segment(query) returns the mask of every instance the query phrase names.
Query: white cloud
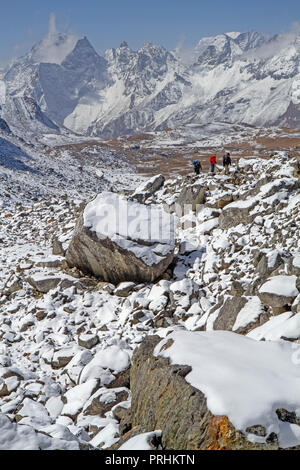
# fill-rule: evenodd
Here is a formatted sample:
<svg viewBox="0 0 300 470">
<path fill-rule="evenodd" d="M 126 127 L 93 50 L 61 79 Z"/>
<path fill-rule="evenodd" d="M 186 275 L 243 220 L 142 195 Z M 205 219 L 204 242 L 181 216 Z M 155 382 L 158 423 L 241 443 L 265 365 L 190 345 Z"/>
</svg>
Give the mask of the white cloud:
<svg viewBox="0 0 300 470">
<path fill-rule="evenodd" d="M 300 25 L 297 21 L 291 25 L 289 30 L 281 33 L 272 37 L 267 43 L 263 45 L 259 48 L 245 53 L 244 57 L 252 59 L 267 59 L 273 56 L 278 54 L 289 46 L 295 43 L 296 38 L 300 36 Z"/>
<path fill-rule="evenodd" d="M 49 25 L 48 32 L 47 36 L 43 39 L 37 48 L 34 54 L 34 60 L 39 62 L 43 62 L 61 64 L 68 54 L 74 49 L 75 45 L 79 38 L 73 34 L 63 34 L 58 31 L 56 25 L 56 16 L 54 12 L 51 12 L 49 19 Z"/>
<path fill-rule="evenodd" d="M 50 13 L 49 22 L 48 35 L 53 35 L 57 33 L 56 24 L 56 16 L 54 12 L 52 12 Z"/>
</svg>

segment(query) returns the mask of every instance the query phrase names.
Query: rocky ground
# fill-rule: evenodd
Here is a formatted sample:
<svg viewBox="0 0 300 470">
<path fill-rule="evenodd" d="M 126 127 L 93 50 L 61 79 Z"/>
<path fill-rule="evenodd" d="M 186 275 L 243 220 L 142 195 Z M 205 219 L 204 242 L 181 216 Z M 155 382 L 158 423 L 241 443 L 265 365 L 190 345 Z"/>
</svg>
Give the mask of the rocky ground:
<svg viewBox="0 0 300 470">
<path fill-rule="evenodd" d="M 293 154 L 300 149 L 300 135 L 298 130 L 283 128 L 265 128 L 246 125 L 235 125 L 223 122 L 217 122 L 204 125 L 186 125 L 175 129 L 137 134 L 130 137 L 120 137 L 100 143 L 105 148 L 126 156 L 127 160 L 136 167 L 138 173 L 147 177 L 162 173 L 169 178 L 175 178 L 179 175 L 186 176 L 191 172 L 192 160 L 200 159 L 203 171 L 207 172 L 209 168 L 209 157 L 213 152 L 217 157 L 217 161 L 221 165 L 225 151 L 231 152 L 232 161 L 237 162 L 239 158 L 259 157 L 268 159 L 278 151 L 285 151 Z M 97 145 L 97 142 L 88 141 L 81 144 L 72 146 L 74 150 L 83 146 L 90 147 Z"/>
<path fill-rule="evenodd" d="M 133 448 L 138 441 L 140 448 L 195 449 L 293 448 L 300 445 L 300 405 L 298 385 L 300 370 L 295 359 L 300 338 L 300 253 L 299 230 L 300 223 L 299 160 L 286 152 L 278 152 L 271 160 L 241 158 L 231 169 L 230 176 L 209 174 L 180 176 L 138 188 L 121 192 L 146 206 L 152 205 L 178 217 L 174 258 L 165 272 L 153 282 L 129 281 L 114 284 L 84 273 L 66 262 L 65 255 L 73 236 L 75 224 L 85 205 L 83 198 L 70 195 L 44 198 L 30 204 L 4 198 L 1 209 L 0 334 L 0 429 L 0 449 L 88 449 Z M 204 367 L 198 373 L 187 346 L 182 357 L 176 355 L 176 344 L 200 343 L 218 333 L 231 336 L 213 336 L 207 347 L 213 362 L 207 366 L 221 379 L 216 385 L 213 375 L 205 375 L 206 353 L 200 348 L 196 359 Z M 261 360 L 264 364 L 259 375 L 277 377 L 276 387 L 281 391 L 265 399 L 262 382 L 253 381 Z M 242 369 L 246 384 L 256 389 L 255 400 L 237 402 L 236 394 Z M 233 338 L 239 338 L 237 348 L 242 358 L 252 356 L 252 362 L 233 360 Z M 223 363 L 214 348 L 218 342 L 228 354 L 228 362 Z M 274 341 L 276 351 L 256 348 Z M 228 377 L 234 379 L 234 387 L 227 387 Z M 177 335 L 184 334 L 192 335 L 186 340 Z M 229 402 L 239 405 L 233 409 Z"/>
</svg>

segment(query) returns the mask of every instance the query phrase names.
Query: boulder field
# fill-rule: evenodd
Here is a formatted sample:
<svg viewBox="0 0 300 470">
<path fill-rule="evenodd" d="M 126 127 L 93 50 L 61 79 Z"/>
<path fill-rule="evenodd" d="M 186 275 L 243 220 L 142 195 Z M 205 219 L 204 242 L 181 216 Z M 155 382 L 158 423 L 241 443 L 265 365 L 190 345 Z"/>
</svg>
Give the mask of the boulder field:
<svg viewBox="0 0 300 470">
<path fill-rule="evenodd" d="M 158 175 L 137 188 L 116 193 L 109 191 L 91 195 L 90 201 L 52 198 L 26 205 L 9 205 L 6 198 L 2 208 L 0 258 L 0 449 L 148 449 L 221 449 L 298 449 L 300 445 L 299 361 L 300 321 L 300 216 L 299 159 L 278 151 L 271 159 L 240 159 L 238 166 L 232 165 L 229 176 L 222 173 L 193 175 L 165 180 Z"/>
</svg>

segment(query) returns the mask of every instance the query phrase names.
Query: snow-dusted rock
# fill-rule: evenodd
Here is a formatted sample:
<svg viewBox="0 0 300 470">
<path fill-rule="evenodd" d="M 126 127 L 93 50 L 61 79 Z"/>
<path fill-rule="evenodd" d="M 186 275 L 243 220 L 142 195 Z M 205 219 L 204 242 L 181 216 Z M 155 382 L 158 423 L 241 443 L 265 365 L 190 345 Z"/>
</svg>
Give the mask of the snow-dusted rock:
<svg viewBox="0 0 300 470">
<path fill-rule="evenodd" d="M 298 314 L 294 315 L 291 311 L 288 311 L 272 317 L 265 323 L 249 332 L 247 336 L 256 340 L 277 341 L 283 339 L 291 341 L 297 341 L 300 337 L 300 315 Z"/>
<path fill-rule="evenodd" d="M 132 436 L 132 433 L 125 441 L 125 442 L 117 446 L 118 450 L 133 450 L 131 451 L 138 450 L 156 450 L 160 449 L 160 440 L 162 432 L 158 430 L 152 431 L 154 432 L 143 433 Z"/>
<path fill-rule="evenodd" d="M 222 229 L 227 229 L 238 225 L 241 223 L 245 223 L 249 222 L 249 218 L 251 210 L 257 205 L 257 200 L 254 196 L 253 198 L 249 198 L 245 200 L 241 200 L 235 201 L 225 206 L 219 218 L 219 224 Z"/>
<path fill-rule="evenodd" d="M 274 308 L 286 306 L 292 304 L 294 300 L 299 294 L 299 292 L 296 286 L 297 276 L 275 276 L 266 281 L 259 289 L 258 295 L 261 300 L 265 305 L 269 305 Z"/>
<path fill-rule="evenodd" d="M 51 421 L 48 413 L 45 407 L 40 403 L 28 398 L 25 398 L 16 416 L 16 421 L 18 422 L 22 421 L 23 423 L 23 418 L 31 418 L 37 422 L 44 424 L 50 424 Z"/>
<path fill-rule="evenodd" d="M 135 288 L 136 284 L 132 282 L 123 282 L 119 284 L 114 291 L 114 294 L 120 297 L 127 297 L 132 291 Z"/>
<path fill-rule="evenodd" d="M 87 381 L 98 377 L 101 381 L 101 385 L 106 385 L 113 381 L 115 378 L 109 371 L 104 369 L 109 369 L 117 374 L 121 371 L 126 369 L 130 363 L 130 358 L 127 352 L 121 349 L 117 346 L 111 346 L 103 350 L 98 351 L 93 358 L 83 369 L 80 375 L 79 379 L 79 383 L 83 383 Z"/>
<path fill-rule="evenodd" d="M 183 187 L 176 201 L 176 205 L 177 211 L 180 210 L 182 211 L 182 214 L 186 214 L 190 210 L 196 211 L 197 207 L 205 203 L 206 197 L 206 189 L 197 183 L 193 185 L 187 181 L 187 185 Z"/>
<path fill-rule="evenodd" d="M 79 346 L 83 347 L 87 349 L 90 349 L 97 345 L 99 342 L 99 338 L 97 335 L 89 334 L 81 334 L 78 338 L 78 342 Z"/>
<path fill-rule="evenodd" d="M 290 342 L 258 342 L 242 336 L 227 332 L 217 332 L 193 333 L 181 331 L 171 334 L 154 349 L 154 356 L 169 358 L 171 364 L 183 364 L 191 368 L 186 377 L 186 381 L 199 390 L 205 393 L 209 410 L 216 416 L 227 416 L 235 428 L 242 431 L 251 442 L 266 443 L 266 439 L 272 432 L 278 435 L 278 441 L 277 446 L 284 448 L 292 447 L 300 444 L 300 434 L 298 428 L 285 421 L 281 421 L 282 414 L 276 411 L 280 408 L 293 411 L 297 417 L 300 412 L 300 403 L 295 390 L 299 385 L 299 370 L 294 348 Z M 252 428 L 253 423 L 264 427 L 265 431 L 262 439 L 255 438 Z M 253 375 L 252 363 L 256 364 Z M 290 387 L 282 386 L 288 382 Z M 219 371 L 215 368 L 218 363 Z M 222 397 L 218 396 L 221 390 Z"/>
<path fill-rule="evenodd" d="M 300 276 L 300 252 L 299 252 L 294 255 L 294 256 L 290 258 L 288 265 L 288 269 L 290 274 L 297 275 L 299 278 Z"/>
<path fill-rule="evenodd" d="M 212 218 L 214 219 L 210 219 L 200 224 L 199 223 L 198 230 L 200 234 L 209 235 L 214 229 L 218 227 L 219 223 L 219 218 Z"/>
<path fill-rule="evenodd" d="M 136 199 L 139 203 L 143 203 L 152 195 L 158 190 L 161 188 L 164 183 L 165 179 L 163 175 L 160 174 L 153 177 L 148 180 L 144 183 L 143 183 L 139 186 L 138 187 L 131 196 L 132 199 Z"/>
<path fill-rule="evenodd" d="M 18 377 L 14 376 L 6 378 L 4 380 L 0 378 L 0 398 L 8 396 L 17 389 L 20 384 L 20 380 Z"/>
<path fill-rule="evenodd" d="M 59 369 L 65 367 L 72 359 L 75 353 L 73 347 L 69 347 L 65 348 L 62 348 L 55 352 L 53 355 L 52 359 L 51 364 L 54 369 Z"/>
<path fill-rule="evenodd" d="M 0 449 L 3 450 L 74 450 L 80 450 L 80 445 L 78 440 L 74 435 L 70 441 L 70 436 L 67 440 L 51 437 L 50 435 L 43 432 L 36 432 L 33 427 L 26 425 L 21 425 L 11 422 L 8 417 L 0 413 L 0 426 L 1 430 L 0 437 Z"/>
<path fill-rule="evenodd" d="M 91 396 L 89 400 L 86 403 L 83 410 L 83 415 L 96 415 L 102 417 L 114 406 L 121 402 L 128 400 L 129 396 L 129 392 L 127 389 L 123 388 L 110 389 L 108 390 L 105 388 L 101 388 Z"/>
<path fill-rule="evenodd" d="M 130 400 L 126 391 L 123 398 L 114 390 L 130 386 L 130 361 L 134 349 L 154 332 L 168 341 L 172 342 L 174 332 L 207 332 L 215 328 L 229 329 L 253 339 L 257 347 L 262 344 L 280 345 L 280 352 L 266 348 L 255 355 L 252 349 L 243 356 L 244 370 L 239 362 L 245 347 L 239 343 L 226 363 L 223 339 L 214 340 L 200 351 L 189 341 L 189 352 L 201 359 L 201 380 L 208 367 L 224 379 L 228 374 L 235 388 L 240 391 L 244 381 L 256 388 L 265 389 L 264 382 L 257 387 L 257 378 L 270 371 L 274 379 L 282 373 L 268 361 L 273 357 L 287 372 L 286 344 L 290 345 L 290 363 L 299 364 L 300 312 L 300 293 L 285 307 L 271 307 L 260 300 L 257 292 L 268 276 L 296 277 L 294 295 L 300 292 L 299 255 L 300 198 L 292 176 L 295 159 L 288 153 L 278 152 L 270 159 L 251 158 L 251 165 L 236 175 L 232 170 L 230 177 L 203 173 L 196 178 L 174 177 L 164 183 L 164 188 L 146 201 L 161 208 L 166 202 L 173 204 L 183 188 L 189 186 L 208 187 L 205 204 L 196 213 L 192 211 L 180 218 L 176 231 L 176 258 L 158 282 L 98 283 L 90 278 L 84 289 L 79 286 L 84 281 L 77 269 L 69 270 L 62 257 L 52 254 L 52 236 L 57 236 L 65 249 L 71 240 L 77 216 L 85 206 L 83 200 L 112 185 L 116 192 L 125 187 L 124 194 L 132 194 L 131 190 L 140 180 L 134 175 L 130 186 L 125 174 L 125 161 L 108 151 L 111 168 L 105 165 L 105 153 L 97 143 L 88 146 L 84 143 L 59 146 L 57 135 L 48 135 L 46 140 L 55 144 L 52 150 L 39 145 L 31 147 L 13 134 L 0 137 L 0 158 L 3 163 L 0 174 L 1 204 L 0 285 L 0 412 L 30 430 L 27 445 L 36 448 L 66 448 L 84 445 L 90 440 L 98 447 L 106 448 L 121 443 L 120 436 L 132 429 Z M 136 382 L 141 392 L 141 409 L 148 419 L 152 412 L 152 404 L 158 403 L 159 413 L 166 415 L 164 431 L 175 422 L 183 424 L 181 438 L 191 435 L 191 423 L 203 422 L 204 435 L 196 425 L 194 436 L 206 439 L 206 430 L 216 429 L 215 437 L 208 446 L 232 445 L 232 436 L 241 448 L 248 449 L 249 440 L 265 439 L 269 430 L 256 419 L 246 429 L 242 438 L 228 418 L 220 418 L 206 412 L 202 395 L 183 379 L 191 366 L 170 369 L 169 358 L 143 356 L 139 366 L 147 368 L 146 375 L 138 373 Z M 206 231 L 201 230 L 223 211 L 216 209 L 218 200 L 225 194 L 232 194 L 235 202 L 256 199 L 248 220 L 226 229 L 217 224 Z M 299 417 L 292 402 L 278 401 L 289 409 L 278 410 L 280 447 L 298 445 Z M 150 135 L 157 145 L 168 145 L 159 141 L 164 136 L 170 139 L 182 132 L 204 137 L 209 128 L 221 133 L 202 141 L 203 145 L 222 145 L 233 137 L 227 134 L 230 125 L 211 124 Z M 32 287 L 26 280 L 31 276 L 37 280 L 50 277 L 68 280 L 68 272 L 71 284 L 59 283 L 56 288 L 44 293 Z M 283 373 L 283 380 L 272 385 L 286 395 L 294 387 Z M 189 415 L 174 416 L 174 411 L 204 410 L 198 421 Z M 7 166 L 16 157 L 31 169 L 25 172 Z M 219 389 L 218 404 L 227 400 L 226 388 L 223 381 Z M 90 395 L 89 384 L 97 380 L 103 392 Z M 242 413 L 246 407 L 231 394 L 229 399 Z M 95 398 L 93 407 L 105 415 L 84 414 Z M 258 411 L 265 401 L 262 394 L 252 406 Z M 83 167 L 79 187 L 76 164 L 79 160 Z M 137 418 L 132 436 L 143 431 Z M 120 169 L 122 184 L 117 182 L 114 165 Z M 11 448 L 0 432 L 0 444 Z M 25 442 L 11 438 L 21 450 Z M 248 129 L 252 136 L 265 130 Z M 275 294 L 280 293 L 284 283 L 280 282 Z M 237 126 L 238 131 L 248 132 L 244 126 Z M 276 427 L 273 407 L 270 414 Z M 149 432 L 160 429 L 155 423 Z M 272 446 L 278 447 L 274 433 Z M 126 401 L 115 404 L 121 397 Z M 217 345 L 222 353 L 216 355 Z M 185 344 L 180 338 L 180 349 Z M 100 342 L 93 346 L 96 337 Z"/>
<path fill-rule="evenodd" d="M 233 202 L 233 196 L 230 194 L 225 194 L 227 195 L 223 195 L 217 202 L 217 207 L 218 209 L 222 209 L 232 202 Z"/>
<path fill-rule="evenodd" d="M 85 404 L 89 399 L 96 391 L 99 387 L 99 380 L 95 379 L 86 381 L 85 383 L 76 386 L 70 389 L 64 396 L 66 403 L 63 408 L 61 413 L 62 415 L 71 417 L 73 420 L 77 416 Z"/>
<path fill-rule="evenodd" d="M 183 280 L 174 282 L 170 286 L 170 294 L 171 306 L 175 311 L 177 313 L 186 312 L 190 308 L 193 299 L 197 297 L 198 290 L 198 286 L 189 279 L 185 279 Z"/>
<path fill-rule="evenodd" d="M 52 241 L 52 251 L 53 255 L 62 256 L 66 255 L 65 254 L 65 250 L 63 248 L 63 244 L 56 238 L 58 237 L 54 237 Z"/>
<path fill-rule="evenodd" d="M 69 376 L 74 383 L 78 384 L 78 380 L 79 376 L 83 369 L 93 358 L 92 352 L 90 350 L 86 349 L 85 350 L 79 351 L 73 357 L 66 367 L 66 370 Z"/>
<path fill-rule="evenodd" d="M 63 402 L 61 397 L 59 396 L 53 396 L 48 399 L 45 405 L 45 407 L 47 410 L 51 418 L 54 419 L 58 418 L 58 416 L 60 416 L 64 406 L 64 402 Z"/>
<path fill-rule="evenodd" d="M 244 297 L 229 297 L 225 300 L 224 304 L 218 312 L 217 316 L 213 323 L 213 330 L 227 330 L 231 331 L 235 323 L 237 317 L 239 313 L 243 308 L 247 302 L 247 299 Z"/>
<path fill-rule="evenodd" d="M 51 273 L 48 274 L 42 271 L 35 273 L 27 279 L 30 284 L 37 290 L 42 293 L 46 293 L 55 288 L 59 285 L 63 289 L 74 286 L 80 286 L 80 282 L 70 276 L 64 275 L 60 275 L 56 274 L 52 275 Z"/>
<path fill-rule="evenodd" d="M 42 271 L 41 273 L 37 273 L 32 276 L 28 278 L 28 281 L 34 288 L 43 293 L 46 293 L 53 289 L 55 289 L 61 281 L 61 278 L 57 276 L 45 275 Z"/>
<path fill-rule="evenodd" d="M 112 193 L 103 193 L 87 205 L 76 226 L 73 238 L 67 251 L 66 257 L 70 266 L 76 266 L 85 272 L 89 272 L 106 281 L 110 281 L 116 284 L 122 281 L 152 282 L 164 272 L 172 261 L 174 253 L 174 243 L 175 218 L 159 209 L 129 201 L 122 197 Z"/>
<path fill-rule="evenodd" d="M 269 253 L 263 255 L 256 268 L 259 274 L 261 279 L 265 279 L 267 277 L 281 265 L 283 264 L 283 260 L 278 250 L 274 250 L 270 252 L 267 252 Z"/>
</svg>

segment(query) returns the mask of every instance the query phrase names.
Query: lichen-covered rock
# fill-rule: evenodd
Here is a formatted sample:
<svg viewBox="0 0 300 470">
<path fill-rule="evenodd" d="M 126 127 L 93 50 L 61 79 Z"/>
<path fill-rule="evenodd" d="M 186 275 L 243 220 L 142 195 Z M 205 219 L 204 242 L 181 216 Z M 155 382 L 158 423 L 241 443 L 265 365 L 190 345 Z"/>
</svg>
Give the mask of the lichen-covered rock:
<svg viewBox="0 0 300 470">
<path fill-rule="evenodd" d="M 132 361 L 131 376 L 132 408 L 131 406 L 132 427 L 141 427 L 145 433 L 157 429 L 162 430 L 162 447 L 166 450 L 204 450 L 277 449 L 278 445 L 277 441 L 264 444 L 250 443 L 241 432 L 237 431 L 226 416 L 215 416 L 208 410 L 205 395 L 200 391 L 186 382 L 185 377 L 191 370 L 191 366 L 184 366 L 170 365 L 169 361 L 162 357 L 153 357 L 154 347 L 162 340 L 157 336 L 145 337 L 139 348 L 135 350 Z"/>
</svg>

